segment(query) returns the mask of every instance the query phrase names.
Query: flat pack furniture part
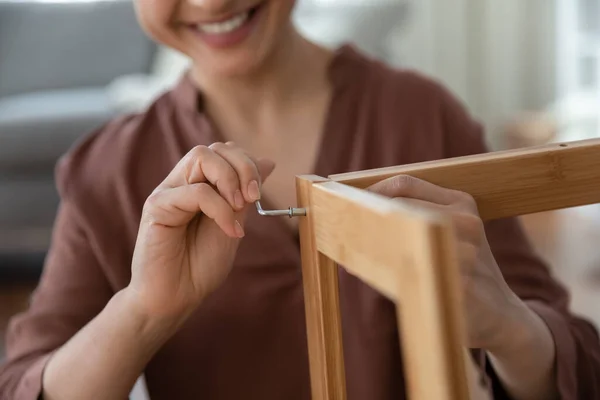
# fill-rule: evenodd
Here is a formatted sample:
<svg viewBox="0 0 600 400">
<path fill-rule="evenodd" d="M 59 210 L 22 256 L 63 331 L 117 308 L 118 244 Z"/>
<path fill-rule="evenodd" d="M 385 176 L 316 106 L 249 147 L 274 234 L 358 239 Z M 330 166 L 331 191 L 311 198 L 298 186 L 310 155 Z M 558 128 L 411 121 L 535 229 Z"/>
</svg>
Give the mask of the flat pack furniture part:
<svg viewBox="0 0 600 400">
<path fill-rule="evenodd" d="M 408 395 L 411 400 L 487 399 L 489 395 L 480 385 L 476 368 L 463 344 L 465 332 L 455 241 L 450 221 L 444 215 L 380 196 L 364 189 L 381 180 L 402 174 L 414 176 L 446 188 L 458 190 L 471 194 L 477 203 L 481 218 L 488 220 L 591 204 L 600 202 L 600 139 L 589 140 L 483 154 L 335 175 L 326 178 L 315 176 L 299 176 L 296 180 L 298 208 L 266 212 L 257 205 L 262 215 L 284 215 L 299 217 L 303 279 L 305 299 L 312 400 L 346 400 L 346 390 L 338 284 L 338 265 L 396 303 L 400 337 L 403 353 Z"/>
</svg>

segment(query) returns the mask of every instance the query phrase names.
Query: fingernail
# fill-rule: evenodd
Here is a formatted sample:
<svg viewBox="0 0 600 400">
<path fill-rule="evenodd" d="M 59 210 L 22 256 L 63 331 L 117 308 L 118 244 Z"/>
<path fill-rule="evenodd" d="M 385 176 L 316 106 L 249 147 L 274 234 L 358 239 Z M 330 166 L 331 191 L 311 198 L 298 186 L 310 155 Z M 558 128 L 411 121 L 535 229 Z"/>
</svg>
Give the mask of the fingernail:
<svg viewBox="0 0 600 400">
<path fill-rule="evenodd" d="M 259 188 L 258 183 L 255 179 L 249 183 L 248 188 L 248 193 L 252 200 L 255 201 L 260 199 L 260 192 Z"/>
<path fill-rule="evenodd" d="M 245 201 L 243 195 L 240 190 L 237 190 L 234 195 L 234 200 L 235 204 L 238 209 L 242 209 L 244 207 L 245 203 Z"/>
<path fill-rule="evenodd" d="M 245 233 L 240 223 L 236 219 L 235 224 L 235 232 L 237 236 L 237 237 L 241 238 L 245 236 Z"/>
</svg>

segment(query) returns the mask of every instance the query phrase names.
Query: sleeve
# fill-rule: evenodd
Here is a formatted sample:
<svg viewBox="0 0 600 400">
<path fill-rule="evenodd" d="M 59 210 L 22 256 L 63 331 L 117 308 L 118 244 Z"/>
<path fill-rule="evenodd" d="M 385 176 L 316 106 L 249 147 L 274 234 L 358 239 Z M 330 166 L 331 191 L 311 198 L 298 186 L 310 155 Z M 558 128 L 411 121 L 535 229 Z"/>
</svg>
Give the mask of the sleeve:
<svg viewBox="0 0 600 400">
<path fill-rule="evenodd" d="M 7 358 L 0 367 L 0 399 L 37 400 L 41 393 L 43 370 L 52 353 L 66 342 L 101 311 L 112 296 L 112 292 L 107 279 L 99 265 L 86 234 L 89 230 L 84 221 L 75 200 L 67 192 L 66 188 L 71 168 L 68 163 L 62 162 L 57 169 L 57 179 L 61 202 L 54 225 L 51 245 L 47 255 L 42 276 L 34 293 L 27 311 L 13 318 L 9 323 L 6 342 L 7 348 Z"/>
<path fill-rule="evenodd" d="M 486 234 L 494 255 L 505 279 L 514 292 L 530 306 L 545 322 L 554 338 L 556 353 L 555 367 L 556 377 L 561 400 L 584 400 L 600 399 L 600 342 L 597 331 L 589 321 L 575 315 L 569 310 L 570 296 L 565 287 L 552 277 L 548 267 L 536 253 L 527 238 L 518 218 L 508 218 L 486 222 Z M 472 120 L 462 105 L 448 93 L 444 91 L 442 105 L 442 112 L 445 130 L 444 145 L 447 157 L 453 157 L 488 152 L 481 126 Z M 488 364 L 486 369 L 490 374 L 496 398 L 507 398 Z"/>
</svg>

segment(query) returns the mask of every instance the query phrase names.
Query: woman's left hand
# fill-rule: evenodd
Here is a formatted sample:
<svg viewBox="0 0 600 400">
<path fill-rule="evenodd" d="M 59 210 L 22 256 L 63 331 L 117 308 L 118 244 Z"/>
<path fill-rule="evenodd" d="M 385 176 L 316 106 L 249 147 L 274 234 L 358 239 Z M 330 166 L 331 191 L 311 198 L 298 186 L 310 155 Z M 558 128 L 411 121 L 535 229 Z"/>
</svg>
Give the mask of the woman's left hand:
<svg viewBox="0 0 600 400">
<path fill-rule="evenodd" d="M 459 191 L 447 189 L 410 176 L 402 175 L 384 180 L 368 188 L 367 190 L 389 197 L 398 199 L 425 208 L 443 212 L 450 217 L 454 227 L 458 247 L 457 252 L 462 279 L 465 312 L 468 335 L 468 347 L 485 349 L 493 353 L 497 351 L 502 352 L 510 345 L 510 340 L 518 336 L 518 331 L 527 328 L 527 321 L 531 320 L 529 309 L 508 286 L 495 260 L 487 240 L 483 223 L 479 215 L 476 203 L 470 195 Z"/>
</svg>

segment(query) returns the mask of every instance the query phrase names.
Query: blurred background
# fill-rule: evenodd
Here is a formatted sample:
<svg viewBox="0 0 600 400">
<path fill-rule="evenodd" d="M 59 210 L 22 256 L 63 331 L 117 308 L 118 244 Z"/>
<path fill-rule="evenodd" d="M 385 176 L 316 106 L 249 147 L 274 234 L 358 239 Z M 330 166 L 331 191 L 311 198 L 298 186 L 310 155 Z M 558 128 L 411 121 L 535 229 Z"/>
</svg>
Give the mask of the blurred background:
<svg viewBox="0 0 600 400">
<path fill-rule="evenodd" d="M 331 47 L 350 41 L 371 55 L 399 67 L 414 68 L 444 82 L 486 126 L 488 142 L 493 151 L 600 136 L 600 0 L 300 0 L 294 15 L 295 24 L 310 38 Z M 8 316 L 24 308 L 40 273 L 58 201 L 53 180 L 55 161 L 77 140 L 116 115 L 141 110 L 176 81 L 188 62 L 183 56 L 155 45 L 140 32 L 131 0 L 0 0 L 0 344 Z M 595 205 L 523 217 L 524 224 L 535 246 L 551 264 L 555 274 L 572 289 L 574 309 L 600 323 L 600 213 Z"/>
</svg>

